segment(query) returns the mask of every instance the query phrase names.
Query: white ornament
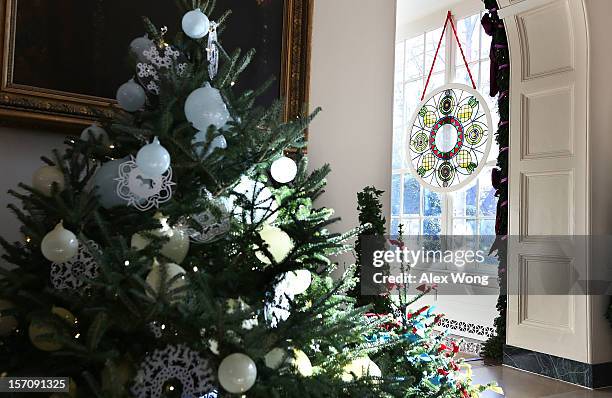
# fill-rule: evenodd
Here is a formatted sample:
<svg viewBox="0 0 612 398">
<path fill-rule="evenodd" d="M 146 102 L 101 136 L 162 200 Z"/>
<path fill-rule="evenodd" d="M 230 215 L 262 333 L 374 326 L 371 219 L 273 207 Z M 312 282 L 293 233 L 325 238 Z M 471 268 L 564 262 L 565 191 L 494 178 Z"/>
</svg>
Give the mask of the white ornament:
<svg viewBox="0 0 612 398">
<path fill-rule="evenodd" d="M 264 356 L 264 360 L 267 367 L 275 370 L 283 366 L 291 367 L 304 377 L 310 377 L 313 373 L 313 368 L 310 360 L 304 352 L 298 349 L 292 349 L 290 353 L 281 348 L 274 348 Z"/>
<path fill-rule="evenodd" d="M 197 129 L 201 131 L 207 131 L 211 125 L 218 129 L 223 128 L 229 119 L 230 115 L 219 91 L 206 83 L 204 87 L 199 88 L 193 91 L 188 97 L 185 103 L 184 110 L 186 118 Z"/>
<path fill-rule="evenodd" d="M 165 237 L 169 239 L 161 248 L 160 253 L 174 262 L 178 264 L 182 263 L 186 256 L 189 250 L 189 237 L 186 230 L 181 226 L 170 227 L 167 218 L 158 213 L 154 217 L 159 220 L 162 225 L 160 229 L 146 232 L 158 237 Z M 131 239 L 131 247 L 137 250 L 141 250 L 145 248 L 150 244 L 150 240 L 141 234 L 136 232 Z"/>
<path fill-rule="evenodd" d="M 244 354 L 240 353 L 234 353 L 223 359 L 218 370 L 218 380 L 223 388 L 230 393 L 234 394 L 243 393 L 249 390 L 255 383 L 257 375 L 257 370 L 255 362 L 251 358 Z"/>
<path fill-rule="evenodd" d="M 277 288 L 280 292 L 293 296 L 302 294 L 307 291 L 312 281 L 312 276 L 310 271 L 302 269 L 303 270 L 290 271 L 284 274 L 280 282 L 278 283 Z"/>
<path fill-rule="evenodd" d="M 186 35 L 194 39 L 200 39 L 204 37 L 209 32 L 210 22 L 207 16 L 199 9 L 195 9 L 186 13 L 182 19 L 182 28 Z"/>
<path fill-rule="evenodd" d="M 44 257 L 50 261 L 60 263 L 67 261 L 77 254 L 79 243 L 75 234 L 70 231 L 65 229 L 62 222 L 59 222 L 53 230 L 46 234 L 41 243 L 41 250 Z"/>
<path fill-rule="evenodd" d="M 288 356 L 287 351 L 281 348 L 277 347 L 267 353 L 264 358 L 265 365 L 269 368 L 275 370 L 279 368 L 284 362 Z"/>
<path fill-rule="evenodd" d="M 171 159 L 168 151 L 160 143 L 158 137 L 154 137 L 153 142 L 142 147 L 138 152 L 136 158 L 136 163 L 140 170 L 150 177 L 155 177 L 160 176 L 166 172 L 170 166 Z"/>
<path fill-rule="evenodd" d="M 154 42 L 150 39 L 149 39 L 147 35 L 143 35 L 145 36 L 135 38 L 130 44 L 130 50 L 136 57 L 139 61 L 143 61 L 145 59 L 144 52 L 149 50 L 154 46 Z"/>
<path fill-rule="evenodd" d="M 347 382 L 351 382 L 356 379 L 360 379 L 364 377 L 382 377 L 382 373 L 380 369 L 370 358 L 366 357 L 361 357 L 355 359 L 345 366 L 341 377 L 343 381 Z"/>
<path fill-rule="evenodd" d="M 207 132 L 203 131 L 198 131 L 195 135 L 191 142 L 194 147 L 196 152 L 198 156 L 204 159 L 208 158 L 216 149 L 227 149 L 227 141 L 223 135 L 219 135 L 215 136 L 212 140 L 209 140 Z M 206 153 L 203 152 L 206 147 Z"/>
<path fill-rule="evenodd" d="M 58 192 L 63 191 L 65 186 L 64 176 L 60 169 L 54 166 L 41 166 L 34 174 L 32 180 L 32 187 L 46 196 L 52 196 L 52 189 L 53 183 L 57 185 Z"/>
<path fill-rule="evenodd" d="M 131 78 L 129 81 L 120 86 L 117 92 L 116 96 L 119 106 L 123 109 L 128 112 L 134 112 L 139 110 L 145 105 L 146 99 L 146 95 L 144 89 Z"/>
<path fill-rule="evenodd" d="M 114 160 L 104 163 L 96 172 L 91 183 L 96 190 L 100 204 L 107 209 L 116 206 L 126 204 L 124 200 L 117 195 L 117 181 L 120 165 L 125 162 L 131 160 L 127 156 L 126 158 Z"/>
<path fill-rule="evenodd" d="M 120 164 L 119 169 L 119 176 L 115 179 L 118 183 L 116 189 L 117 196 L 123 200 L 127 201 L 127 205 L 132 206 L 142 211 L 146 211 L 155 207 L 158 208 L 160 204 L 164 203 L 170 200 L 172 196 L 172 186 L 176 184 L 172 181 L 172 168 L 170 167 L 167 172 L 160 176 L 149 176 L 141 171 L 134 160 L 130 160 Z"/>
<path fill-rule="evenodd" d="M 267 250 L 272 256 L 275 262 L 278 263 L 282 262 L 294 247 L 293 242 L 287 233 L 277 227 L 265 224 L 259 232 L 261 238 L 267 246 Z M 263 251 L 256 251 L 256 257 L 265 264 L 271 264 L 271 261 Z"/>
<path fill-rule="evenodd" d="M 252 205 L 252 209 L 248 209 L 249 214 L 245 214 L 246 223 L 258 223 L 265 219 L 268 223 L 272 223 L 277 217 L 277 211 L 278 205 L 270 189 L 260 182 L 254 181 L 243 175 L 238 185 L 234 188 L 234 192 L 243 195 Z M 242 217 L 244 210 L 239 206 L 235 205 L 236 197 L 231 196 L 229 201 L 234 213 L 238 218 Z"/>
<path fill-rule="evenodd" d="M 186 272 L 183 268 L 176 264 L 172 263 L 166 263 L 164 267 L 155 261 L 152 268 L 146 278 L 146 282 L 156 295 L 159 295 L 163 280 L 167 292 L 174 296 L 171 300 L 171 302 L 176 302 L 183 294 L 181 293 L 173 294 L 174 290 L 185 287 L 187 283 L 185 276 Z M 147 289 L 147 295 L 152 298 L 156 297 Z"/>
<path fill-rule="evenodd" d="M 131 392 L 136 398 L 160 398 L 163 393 L 164 384 L 171 379 L 176 379 L 181 383 L 182 391 L 182 397 L 187 398 L 204 396 L 214 391 L 214 373 L 210 366 L 209 361 L 200 354 L 183 344 L 166 346 L 163 350 L 155 350 L 144 358 L 135 376 Z"/>
<path fill-rule="evenodd" d="M 85 244 L 79 242 L 78 253 L 74 257 L 64 262 L 54 262 L 51 267 L 50 276 L 53 287 L 58 290 L 72 290 L 77 292 L 81 292 L 83 287 L 87 286 L 88 280 L 94 279 L 98 276 L 99 268 L 94 256 L 91 252 L 90 248 L 99 252 L 99 247 L 95 242 L 90 240 Z"/>
<path fill-rule="evenodd" d="M 83 130 L 80 137 L 81 141 L 88 141 L 93 140 L 101 142 L 104 145 L 108 145 L 109 139 L 107 132 L 103 128 L 96 124 L 93 124 Z"/>
<path fill-rule="evenodd" d="M 290 158 L 283 156 L 272 163 L 270 170 L 271 174 L 275 181 L 282 183 L 289 183 L 296 177 L 297 173 L 297 166 L 295 162 Z"/>
</svg>

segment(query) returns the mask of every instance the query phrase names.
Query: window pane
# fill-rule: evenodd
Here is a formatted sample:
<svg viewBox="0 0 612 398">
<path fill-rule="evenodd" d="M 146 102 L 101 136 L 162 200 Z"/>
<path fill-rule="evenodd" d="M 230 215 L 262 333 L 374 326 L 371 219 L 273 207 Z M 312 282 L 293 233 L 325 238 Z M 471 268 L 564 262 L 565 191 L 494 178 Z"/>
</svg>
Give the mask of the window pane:
<svg viewBox="0 0 612 398">
<path fill-rule="evenodd" d="M 428 88 L 427 87 L 428 92 L 445 84 L 445 77 L 444 73 L 435 73 L 437 74 L 432 74 Z M 420 98 L 419 96 L 419 100 L 420 102 Z"/>
<path fill-rule="evenodd" d="M 475 220 L 455 219 L 453 222 L 453 235 L 476 235 L 478 231 L 477 230 L 477 221 Z"/>
<path fill-rule="evenodd" d="M 423 216 L 440 216 L 442 211 L 441 210 L 441 196 L 439 193 L 426 190 L 424 190 L 424 199 Z"/>
<path fill-rule="evenodd" d="M 440 218 L 426 218 L 424 219 L 423 220 L 423 235 L 431 235 L 436 236 L 440 235 L 441 229 L 441 222 Z"/>
<path fill-rule="evenodd" d="M 424 75 L 423 67 L 424 59 L 424 34 L 406 41 L 405 54 L 405 59 L 406 63 L 405 70 L 405 78 L 409 79 Z"/>
<path fill-rule="evenodd" d="M 400 42 L 396 43 L 395 50 L 395 82 L 399 82 L 403 81 L 404 77 L 403 75 L 404 71 L 404 55 L 405 41 Z"/>
<path fill-rule="evenodd" d="M 480 235 L 483 237 L 480 242 L 484 242 L 489 249 L 492 244 L 492 238 L 495 234 L 495 220 L 491 219 L 480 220 Z"/>
<path fill-rule="evenodd" d="M 404 168 L 404 162 L 405 152 L 403 144 L 405 138 L 404 129 L 402 128 L 395 128 L 393 132 L 393 137 L 392 160 L 392 167 L 394 170 Z"/>
<path fill-rule="evenodd" d="M 477 216 L 477 197 L 478 195 L 477 188 L 478 190 L 477 183 L 473 184 L 465 193 L 466 197 L 465 202 L 465 212 L 466 216 Z"/>
<path fill-rule="evenodd" d="M 420 202 L 421 198 L 420 185 L 418 181 L 415 178 L 408 174 L 404 175 L 404 196 L 403 213 L 409 215 L 420 215 Z"/>
<path fill-rule="evenodd" d="M 485 168 L 481 173 L 479 177 L 480 183 L 480 192 L 479 196 L 480 214 L 483 216 L 495 216 L 496 212 L 497 198 L 495 195 L 495 191 L 492 185 L 491 180 L 491 168 Z"/>
<path fill-rule="evenodd" d="M 410 82 L 405 84 L 404 93 L 405 91 L 405 121 L 406 125 L 410 124 L 411 120 L 416 109 L 421 100 L 420 98 L 422 94 L 423 84 L 422 80 L 420 78 L 419 80 Z"/>
<path fill-rule="evenodd" d="M 487 35 L 482 29 L 481 35 L 481 39 L 482 41 L 480 55 L 481 59 L 489 59 L 491 42 L 492 40 L 491 36 Z"/>
<path fill-rule="evenodd" d="M 400 175 L 395 173 L 392 177 L 391 198 L 391 211 L 392 215 L 399 215 L 400 211 Z"/>
<path fill-rule="evenodd" d="M 467 62 L 476 61 L 479 56 L 479 35 L 481 27 L 479 17 L 479 15 L 476 15 L 457 21 L 457 28 L 459 37 Z M 464 62 L 458 47 L 457 46 L 456 65 L 464 65 Z"/>
<path fill-rule="evenodd" d="M 426 33 L 426 54 L 425 71 L 424 75 L 428 74 L 431 67 L 442 32 L 442 28 Z M 445 68 L 445 41 L 443 38 L 439 51 L 434 70 L 434 72 L 443 71 Z"/>
<path fill-rule="evenodd" d="M 456 68 L 454 82 L 464 84 L 473 87 L 472 82 L 465 66 L 461 66 Z M 478 83 L 477 78 L 478 80 L 478 64 L 470 65 L 470 71 L 472 72 L 472 76 L 475 80 L 476 83 Z"/>
<path fill-rule="evenodd" d="M 411 235 L 413 236 L 420 235 L 420 221 L 417 219 L 407 219 L 409 220 L 404 220 L 402 221 L 404 226 L 404 234 L 407 235 Z"/>
<path fill-rule="evenodd" d="M 395 218 L 394 217 L 391 221 L 391 229 L 390 234 L 392 235 L 396 235 L 398 232 L 399 219 Z"/>
<path fill-rule="evenodd" d="M 393 120 L 393 126 L 396 128 L 402 128 L 404 124 L 404 108 L 405 110 L 404 103 L 404 83 L 400 82 L 395 84 L 394 91 L 394 97 Z"/>
</svg>

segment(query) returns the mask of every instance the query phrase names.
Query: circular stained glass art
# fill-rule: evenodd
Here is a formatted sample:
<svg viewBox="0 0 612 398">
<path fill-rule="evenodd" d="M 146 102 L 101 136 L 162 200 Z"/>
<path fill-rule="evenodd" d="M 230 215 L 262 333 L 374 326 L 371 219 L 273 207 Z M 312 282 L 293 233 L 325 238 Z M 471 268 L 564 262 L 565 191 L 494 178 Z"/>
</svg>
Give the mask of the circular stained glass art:
<svg viewBox="0 0 612 398">
<path fill-rule="evenodd" d="M 468 86 L 460 84 L 448 84 L 429 93 L 419 105 L 410 125 L 407 149 L 409 166 L 416 178 L 428 189 L 439 192 L 445 192 L 457 190 L 469 184 L 478 174 L 485 164 L 488 157 L 492 142 L 491 118 L 490 111 L 484 98 L 475 90 Z"/>
</svg>

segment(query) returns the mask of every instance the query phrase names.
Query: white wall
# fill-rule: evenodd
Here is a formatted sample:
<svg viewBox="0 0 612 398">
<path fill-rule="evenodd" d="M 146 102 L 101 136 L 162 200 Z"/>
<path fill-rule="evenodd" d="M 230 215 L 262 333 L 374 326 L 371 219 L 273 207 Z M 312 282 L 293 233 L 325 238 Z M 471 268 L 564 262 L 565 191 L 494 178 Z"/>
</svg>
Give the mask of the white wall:
<svg viewBox="0 0 612 398">
<path fill-rule="evenodd" d="M 2 168 L 0 175 L 0 235 L 11 242 L 22 238 L 18 231 L 20 223 L 6 207 L 7 203 L 17 203 L 15 199 L 6 193 L 8 189 L 16 189 L 18 182 L 24 182 L 30 185 L 33 172 L 43 164 L 40 160 L 40 156 L 44 155 L 49 156 L 54 148 L 62 148 L 65 135 L 61 134 L 38 130 L 37 131 L 4 127 L 0 127 L 0 161 Z"/>
<path fill-rule="evenodd" d="M 324 110 L 311 125 L 308 145 L 310 167 L 315 168 L 329 162 L 333 170 L 328 179 L 327 191 L 318 204 L 336 209 L 336 215 L 342 217 L 342 222 L 335 225 L 335 230 L 342 231 L 358 225 L 355 194 L 367 185 L 374 185 L 387 193 L 383 199 L 385 214 L 388 214 L 391 176 L 392 125 L 395 18 L 395 0 L 315 0 L 315 6 L 312 45 L 311 86 L 310 108 L 321 106 Z"/>
</svg>

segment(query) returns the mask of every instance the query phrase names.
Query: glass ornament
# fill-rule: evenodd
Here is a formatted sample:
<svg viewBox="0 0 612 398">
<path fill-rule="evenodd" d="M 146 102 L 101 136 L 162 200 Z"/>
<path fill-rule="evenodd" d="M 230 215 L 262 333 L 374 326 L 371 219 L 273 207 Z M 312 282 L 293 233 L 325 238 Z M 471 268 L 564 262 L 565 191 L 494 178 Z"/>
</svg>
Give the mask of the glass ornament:
<svg viewBox="0 0 612 398">
<path fill-rule="evenodd" d="M 215 136 L 212 140 L 209 141 L 207 132 L 203 131 L 198 131 L 195 135 L 191 142 L 198 156 L 204 159 L 208 158 L 216 149 L 227 149 L 227 142 L 224 136 L 222 135 Z M 203 151 L 206 147 L 206 152 Z"/>
<path fill-rule="evenodd" d="M 275 181 L 282 183 L 288 183 L 292 181 L 296 176 L 298 171 L 297 166 L 294 160 L 288 157 L 283 156 L 272 163 L 270 170 L 271 174 Z"/>
<path fill-rule="evenodd" d="M 147 59 L 144 54 L 145 51 L 149 51 L 155 44 L 150 38 L 149 40 L 148 34 L 140 37 L 133 39 L 129 46 L 130 51 L 135 55 L 138 61 L 143 62 Z"/>
<path fill-rule="evenodd" d="M 222 387 L 228 392 L 234 394 L 244 393 L 250 389 L 255 383 L 257 375 L 257 370 L 255 362 L 251 358 L 244 354 L 240 353 L 235 353 L 229 355 L 221 361 L 218 370 L 218 380 Z"/>
<path fill-rule="evenodd" d="M 267 250 L 272 256 L 275 262 L 279 263 L 282 262 L 294 247 L 293 242 L 288 234 L 279 228 L 266 224 L 261 229 L 259 232 L 260 237 L 267 246 Z M 271 261 L 263 251 L 257 251 L 255 254 L 259 260 L 266 264 L 271 264 Z"/>
<path fill-rule="evenodd" d="M 153 298 L 160 294 L 162 280 L 165 281 L 165 287 L 167 292 L 171 292 L 174 290 L 184 287 L 187 283 L 185 276 L 187 272 L 177 264 L 173 263 L 168 263 L 163 267 L 156 261 L 154 261 L 152 268 L 146 278 L 146 282 L 151 288 L 155 294 L 154 296 L 148 289 L 146 293 L 149 297 Z M 183 294 L 176 295 L 176 293 L 170 302 L 176 302 Z M 177 278 L 171 283 L 168 282 L 179 275 L 183 275 Z M 165 275 L 162 275 L 162 273 L 165 267 Z"/>
<path fill-rule="evenodd" d="M 275 198 L 270 189 L 266 187 L 263 183 L 250 179 L 249 177 L 243 176 L 238 185 L 234 188 L 234 192 L 245 196 L 249 202 L 253 203 L 253 208 L 245 218 L 247 223 L 258 223 L 265 219 L 268 223 L 272 223 L 277 217 L 277 211 L 278 205 Z M 239 206 L 235 205 L 236 195 L 231 195 L 228 201 L 228 208 L 232 209 L 236 217 L 240 218 L 244 210 Z"/>
<path fill-rule="evenodd" d="M 34 174 L 32 180 L 32 187 L 46 196 L 52 196 L 52 188 L 53 184 L 57 184 L 58 192 L 63 191 L 65 187 L 64 176 L 60 169 L 54 166 L 41 166 Z"/>
<path fill-rule="evenodd" d="M 351 382 L 357 379 L 360 379 L 364 377 L 382 377 L 382 373 L 379 367 L 368 357 L 361 357 L 355 359 L 345 366 L 341 377 L 343 381 L 347 382 Z"/>
<path fill-rule="evenodd" d="M 46 234 L 41 243 L 41 251 L 44 257 L 50 261 L 57 263 L 62 263 L 69 260 L 77 254 L 79 243 L 75 234 L 63 227 L 63 223 L 59 222 L 53 230 Z"/>
<path fill-rule="evenodd" d="M 309 270 L 301 269 L 303 270 L 288 271 L 290 272 L 285 273 L 283 277 L 276 287 L 279 292 L 293 296 L 302 294 L 307 291 L 312 281 L 312 276 Z"/>
<path fill-rule="evenodd" d="M 109 138 L 107 132 L 103 128 L 96 124 L 92 124 L 84 129 L 80 135 L 80 139 L 87 142 L 91 140 L 98 141 L 105 145 L 109 145 Z"/>
<path fill-rule="evenodd" d="M 184 14 L 182 21 L 182 28 L 185 34 L 189 37 L 193 39 L 200 39 L 204 37 L 208 34 L 210 26 L 210 22 L 208 17 L 199 9 L 195 9 Z"/>
<path fill-rule="evenodd" d="M 107 209 L 117 206 L 126 204 L 127 202 L 117 195 L 117 187 L 119 183 L 116 179 L 119 177 L 119 169 L 120 165 L 129 160 L 129 156 L 125 158 L 113 160 L 105 163 L 97 170 L 92 180 L 92 184 L 96 192 L 99 201 L 102 206 Z"/>
<path fill-rule="evenodd" d="M 131 79 L 119 87 L 116 94 L 116 98 L 120 107 L 124 110 L 128 112 L 135 112 L 141 109 L 145 105 L 146 101 L 146 94 L 143 88 L 132 79 Z"/>
<path fill-rule="evenodd" d="M 206 83 L 204 86 L 193 91 L 188 97 L 185 103 L 184 110 L 186 118 L 197 129 L 201 131 L 207 131 L 212 124 L 215 128 L 220 129 L 224 127 L 229 119 L 230 115 L 219 91 Z"/>
<path fill-rule="evenodd" d="M 160 143 L 158 137 L 155 137 L 153 142 L 142 147 L 138 152 L 136 158 L 136 163 L 137 165 L 143 173 L 149 176 L 154 177 L 160 176 L 166 172 L 170 166 L 171 159 L 168 151 Z"/>
<path fill-rule="evenodd" d="M 189 250 L 190 243 L 189 236 L 185 228 L 180 226 L 171 227 L 168 223 L 168 219 L 159 213 L 154 216 L 159 220 L 162 225 L 161 228 L 146 232 L 158 237 L 165 237 L 169 239 L 161 248 L 160 253 L 177 264 L 181 264 L 185 258 Z M 140 233 L 135 233 L 131 239 L 131 247 L 140 251 L 147 247 L 152 242 Z"/>
</svg>

